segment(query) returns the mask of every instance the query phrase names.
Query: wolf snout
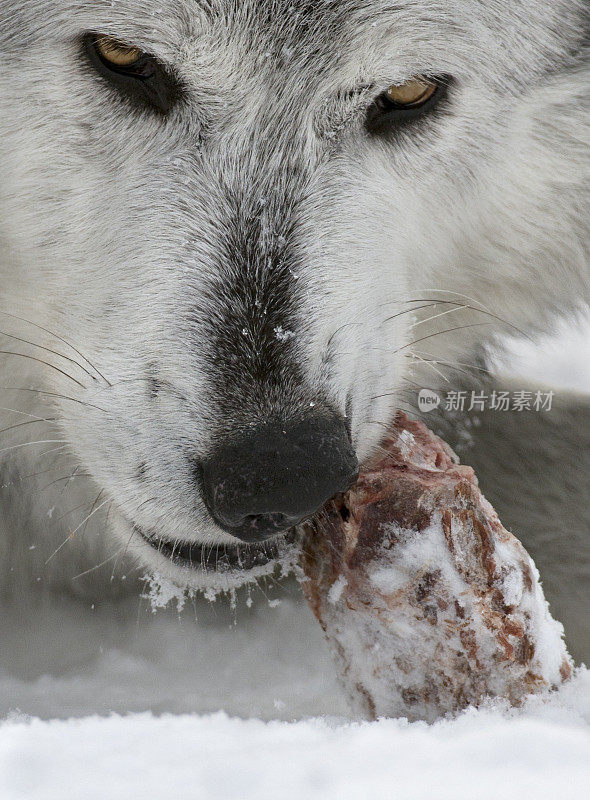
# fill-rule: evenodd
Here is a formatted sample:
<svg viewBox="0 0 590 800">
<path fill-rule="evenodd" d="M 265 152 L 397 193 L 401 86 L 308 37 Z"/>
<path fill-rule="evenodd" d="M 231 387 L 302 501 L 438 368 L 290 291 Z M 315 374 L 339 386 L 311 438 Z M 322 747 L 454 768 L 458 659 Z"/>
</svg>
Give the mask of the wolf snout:
<svg viewBox="0 0 590 800">
<path fill-rule="evenodd" d="M 219 526 L 242 541 L 259 542 L 290 528 L 316 513 L 331 497 L 348 489 L 358 476 L 358 462 L 343 418 L 330 410 L 315 410 L 290 422 L 275 420 L 261 424 L 236 437 L 220 442 L 203 467 L 203 496 L 210 514 Z"/>
</svg>

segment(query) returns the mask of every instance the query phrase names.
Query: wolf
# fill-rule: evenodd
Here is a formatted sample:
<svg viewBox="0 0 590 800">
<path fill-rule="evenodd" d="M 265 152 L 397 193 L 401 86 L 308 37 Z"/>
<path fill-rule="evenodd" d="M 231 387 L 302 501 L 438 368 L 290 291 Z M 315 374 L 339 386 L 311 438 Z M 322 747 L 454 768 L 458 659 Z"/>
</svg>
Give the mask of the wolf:
<svg viewBox="0 0 590 800">
<path fill-rule="evenodd" d="M 3 594 L 44 590 L 98 596 L 123 590 L 149 569 L 183 586 L 235 585 L 271 571 L 286 549 L 293 527 L 350 484 L 416 386 L 435 386 L 440 375 L 484 374 L 483 351 L 503 333 L 532 336 L 583 306 L 590 296 L 589 247 L 588 3 L 581 0 L 95 0 L 2 0 L 0 11 L 0 404 L 2 408 L 0 560 Z M 564 452 L 552 457 L 556 470 L 575 461 L 584 438 L 570 431 L 562 436 Z M 515 441 L 496 429 L 484 448 L 483 465 Z M 575 537 L 575 562 L 589 564 L 590 540 L 587 529 Z M 560 561 L 559 550 L 550 547 L 549 570 Z M 550 437 L 536 430 L 535 444 Z"/>
</svg>

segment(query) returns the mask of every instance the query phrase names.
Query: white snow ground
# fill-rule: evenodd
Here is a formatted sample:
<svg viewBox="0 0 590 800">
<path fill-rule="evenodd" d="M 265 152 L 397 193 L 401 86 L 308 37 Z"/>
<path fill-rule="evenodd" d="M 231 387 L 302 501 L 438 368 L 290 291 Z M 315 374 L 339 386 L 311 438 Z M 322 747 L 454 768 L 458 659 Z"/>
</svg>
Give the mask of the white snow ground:
<svg viewBox="0 0 590 800">
<path fill-rule="evenodd" d="M 519 798 L 582 800 L 590 787 L 590 671 L 581 668 L 570 684 L 545 700 L 533 698 L 518 712 L 499 704 L 432 725 L 394 720 L 358 724 L 350 721 L 317 625 L 302 602 L 287 595 L 278 606 L 258 602 L 248 611 L 242 602 L 236 618 L 228 606 L 201 603 L 180 617 L 172 609 L 152 615 L 145 606 L 137 616 L 137 606 L 119 609 L 117 619 L 109 607 L 89 610 L 64 606 L 31 609 L 16 622 L 3 626 L 0 694 L 5 722 L 0 725 L 0 799 L 6 800 L 114 800 L 138 796 L 154 800 L 211 800 L 283 798 L 337 800 L 374 798 L 479 800 Z"/>
<path fill-rule="evenodd" d="M 544 706 L 534 705 L 518 714 L 492 710 L 470 711 L 454 721 L 428 725 L 394 720 L 344 725 L 320 718 L 292 723 L 233 719 L 221 712 L 210 716 L 168 715 L 158 718 L 148 714 L 106 718 L 92 717 L 70 722 L 11 722 L 0 728 L 0 795 L 6 800 L 26 797 L 34 800 L 159 798 L 247 799 L 303 798 L 307 800 L 385 798 L 491 800 L 517 798 L 584 800 L 590 787 L 590 674 L 586 671 L 561 697 Z"/>
<path fill-rule="evenodd" d="M 590 795 L 590 672 L 581 667 L 570 684 L 547 699 L 533 698 L 518 712 L 498 704 L 428 726 L 396 719 L 360 724 L 350 721 L 319 628 L 292 586 L 288 591 L 273 590 L 270 603 L 262 596 L 248 609 L 242 597 L 235 612 L 221 601 L 211 605 L 201 601 L 179 614 L 172 608 L 153 615 L 145 605 L 85 607 L 71 603 L 8 610 L 0 620 L 0 745 L 0 800 L 115 800 L 137 796 L 152 800 L 303 798 L 308 799 L 482 800 L 519 798 L 582 800 Z M 558 342 L 546 342 L 536 349 L 515 343 L 503 361 L 504 368 L 534 382 L 538 378 L 590 393 L 590 332 L 563 331 Z"/>
</svg>

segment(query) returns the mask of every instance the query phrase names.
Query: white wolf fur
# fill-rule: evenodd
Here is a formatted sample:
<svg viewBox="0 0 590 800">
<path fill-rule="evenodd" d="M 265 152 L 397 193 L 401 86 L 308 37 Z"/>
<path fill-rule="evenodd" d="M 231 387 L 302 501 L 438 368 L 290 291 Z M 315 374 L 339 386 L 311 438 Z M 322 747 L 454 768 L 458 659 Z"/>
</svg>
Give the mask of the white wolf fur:
<svg viewBox="0 0 590 800">
<path fill-rule="evenodd" d="M 276 331 L 295 345 L 301 384 L 237 410 L 244 422 L 323 396 L 344 413 L 349 398 L 353 438 L 360 460 L 370 455 L 414 371 L 411 300 L 434 297 L 487 308 L 506 323 L 466 308 L 418 327 L 419 339 L 443 330 L 419 348 L 421 357 L 468 364 L 485 341 L 508 327 L 544 331 L 554 316 L 571 312 L 588 298 L 588 88 L 586 3 L 569 0 L 333 0 L 2 0 L 0 8 L 0 212 L 1 350 L 0 363 L 1 428 L 29 423 L 2 433 L 0 560 L 3 587 L 35 583 L 80 591 L 105 592 L 116 557 L 123 573 L 135 566 L 156 568 L 182 583 L 204 580 L 174 566 L 132 531 L 135 524 L 173 540 L 230 543 L 208 516 L 191 473 L 191 461 L 205 456 L 219 428 L 231 429 L 231 392 L 220 399 L 203 325 L 216 325 L 215 301 L 232 269 L 226 231 L 239 238 L 237 216 L 245 206 L 258 220 L 260 263 L 249 263 L 245 279 L 267 281 L 265 253 L 283 246 L 286 227 L 298 228 L 289 266 L 297 292 L 293 331 Z M 165 118 L 134 112 L 93 70 L 81 54 L 80 37 L 87 31 L 102 32 L 143 48 L 174 69 L 186 88 L 186 100 Z M 448 75 L 453 78 L 446 110 L 388 142 L 366 136 L 363 123 L 367 107 L 380 92 L 417 74 Z M 235 320 L 246 339 L 255 340 L 258 320 L 239 318 Z M 74 577 L 108 559 L 108 565 L 79 580 Z M 51 362 L 71 378 L 29 357 Z"/>
</svg>

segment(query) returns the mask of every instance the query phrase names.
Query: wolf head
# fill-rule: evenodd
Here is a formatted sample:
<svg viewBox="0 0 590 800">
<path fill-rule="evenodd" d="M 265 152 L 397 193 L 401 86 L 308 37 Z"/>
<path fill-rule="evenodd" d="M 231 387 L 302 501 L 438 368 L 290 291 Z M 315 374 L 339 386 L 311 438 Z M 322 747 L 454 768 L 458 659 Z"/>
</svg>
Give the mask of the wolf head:
<svg viewBox="0 0 590 800">
<path fill-rule="evenodd" d="M 203 581 L 199 567 L 216 561 L 263 568 L 279 535 L 349 485 L 361 463 L 372 455 L 418 364 L 435 360 L 452 364 L 503 329 L 544 328 L 549 318 L 587 298 L 587 74 L 584 70 L 585 15 L 583 2 L 444 0 L 326 0 L 113 0 L 4 0 L 0 13 L 0 241 L 3 405 L 56 427 L 30 441 L 57 442 L 100 494 L 82 516 L 100 514 L 102 523 L 136 558 L 182 581 Z"/>
</svg>

